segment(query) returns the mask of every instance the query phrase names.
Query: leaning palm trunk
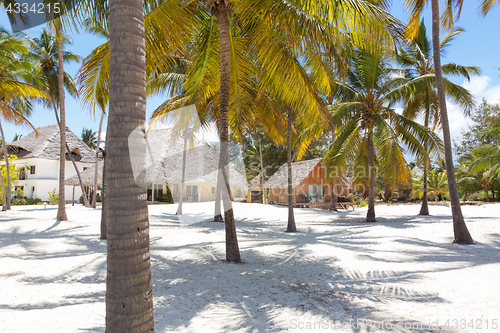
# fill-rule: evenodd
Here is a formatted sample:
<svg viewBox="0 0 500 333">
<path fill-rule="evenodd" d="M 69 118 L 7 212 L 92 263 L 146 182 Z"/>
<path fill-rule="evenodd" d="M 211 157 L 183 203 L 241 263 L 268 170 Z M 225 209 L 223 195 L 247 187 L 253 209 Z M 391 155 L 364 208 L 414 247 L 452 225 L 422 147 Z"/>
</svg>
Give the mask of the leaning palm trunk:
<svg viewBox="0 0 500 333">
<path fill-rule="evenodd" d="M 176 215 L 182 215 L 182 208 L 184 192 L 185 178 L 186 167 L 187 151 L 187 143 L 188 135 L 187 131 L 188 129 L 186 127 L 184 134 L 183 150 L 182 167 L 181 185 L 179 202 L 178 207 L 176 213 Z M 152 192 L 154 197 L 154 188 L 153 188 Z"/>
<path fill-rule="evenodd" d="M 292 108 L 289 108 L 288 113 L 288 119 L 287 142 L 287 163 L 288 185 L 288 221 L 287 228 L 286 232 L 297 232 L 294 216 L 293 205 L 293 196 L 292 173 L 292 115 Z"/>
<path fill-rule="evenodd" d="M 369 182 L 369 190 L 368 205 L 368 209 L 366 217 L 366 222 L 376 222 L 375 215 L 375 178 L 373 164 L 374 166 L 374 148 L 372 134 L 370 130 L 367 136 L 367 158 L 368 162 Z"/>
<path fill-rule="evenodd" d="M 99 154 L 99 150 L 101 138 L 101 134 L 104 116 L 105 114 L 103 109 L 102 112 L 100 121 L 96 147 L 96 156 L 95 163 L 94 184 L 94 189 L 92 201 L 92 208 L 96 208 L 97 195 L 98 177 L 98 170 Z M 102 200 L 102 192 L 101 194 L 101 202 Z"/>
<path fill-rule="evenodd" d="M 7 143 L 5 139 L 4 132 L 1 123 L 0 124 L 0 131 L 3 144 L 3 150 L 6 167 L 7 182 L 6 203 L 6 209 L 9 210 L 11 209 L 11 189 L 10 172 L 10 168 L 9 164 L 8 153 L 6 145 Z"/>
<path fill-rule="evenodd" d="M 220 123 L 221 130 L 220 134 L 221 148 L 220 153 L 219 170 L 223 175 L 225 191 L 222 188 L 222 195 L 224 211 L 226 242 L 226 259 L 230 262 L 241 262 L 231 199 L 231 191 L 229 181 L 229 153 L 228 120 L 229 108 L 230 86 L 230 73 L 231 67 L 230 52 L 230 37 L 229 14 L 229 9 L 222 0 L 218 3 L 214 3 L 215 14 L 219 25 L 220 41 Z"/>
<path fill-rule="evenodd" d="M 89 203 L 86 195 L 81 176 L 75 161 L 72 155 L 68 145 L 66 141 L 65 143 L 66 151 L 69 157 L 76 172 L 79 181 L 80 187 L 82 190 L 82 194 L 84 202 L 84 207 L 89 207 Z M 56 118 L 56 120 L 60 128 L 61 128 L 61 123 L 58 114 L 57 110 L 54 103 L 52 103 Z"/>
<path fill-rule="evenodd" d="M 109 0 L 110 53 L 109 102 L 106 166 L 107 246 L 106 309 L 106 333 L 154 333 L 153 288 L 151 269 L 148 211 L 145 172 L 140 173 L 134 178 L 134 170 L 144 170 L 146 162 L 146 151 L 143 138 L 134 140 L 134 147 L 129 150 L 129 138 L 132 132 L 139 127 L 143 133 L 146 115 L 145 62 L 145 46 L 143 4 L 142 0 Z"/>
<path fill-rule="evenodd" d="M 65 208 L 65 161 L 66 163 L 65 154 L 66 137 L 65 124 L 65 106 L 64 83 L 63 54 L 61 42 L 62 35 L 61 37 L 60 23 L 58 19 L 55 20 L 56 39 L 58 54 L 58 79 L 60 122 L 60 152 L 59 187 L 59 196 L 57 216 L 57 220 L 64 221 L 68 220 Z"/>
<path fill-rule="evenodd" d="M 440 22 L 439 15 L 439 5 L 438 0 L 432 0 L 432 36 L 434 60 L 435 76 L 438 93 L 439 105 L 441 112 L 441 119 L 443 134 L 443 138 L 445 149 L 445 160 L 447 173 L 449 193 L 452 212 L 454 235 L 454 243 L 463 244 L 470 244 L 474 243 L 465 223 L 461 210 L 454 170 L 452 150 L 449 123 L 448 119 L 442 73 L 441 67 L 439 37 L 439 26 Z"/>
</svg>

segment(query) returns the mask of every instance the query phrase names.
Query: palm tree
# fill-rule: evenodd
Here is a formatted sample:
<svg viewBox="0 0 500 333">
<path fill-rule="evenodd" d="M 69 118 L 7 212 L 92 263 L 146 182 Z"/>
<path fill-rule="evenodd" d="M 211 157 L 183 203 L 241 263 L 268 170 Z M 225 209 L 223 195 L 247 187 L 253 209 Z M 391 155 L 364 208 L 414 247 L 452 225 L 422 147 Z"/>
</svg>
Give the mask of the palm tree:
<svg viewBox="0 0 500 333">
<path fill-rule="evenodd" d="M 6 30 L 0 28 L 0 117 L 17 125 L 27 125 L 34 128 L 29 121 L 25 118 L 31 111 L 31 104 L 30 100 L 37 98 L 43 98 L 47 96 L 40 90 L 34 86 L 25 82 L 35 80 L 38 78 L 32 75 L 32 68 L 30 63 L 22 60 L 21 57 L 29 51 L 26 42 L 13 35 L 9 35 Z M 10 175 L 10 165 L 6 146 L 6 142 L 1 123 L 0 124 L 0 130 L 3 149 L 3 153 L 6 164 L 7 174 Z M 10 209 L 11 197 L 11 186 L 10 177 L 8 175 L 7 179 L 7 191 L 4 190 L 1 192 L 7 196 L 3 202 L 6 209 Z"/>
<path fill-rule="evenodd" d="M 431 123 L 434 128 L 441 123 L 439 109 L 437 92 L 435 86 L 435 82 L 432 45 L 427 35 L 423 19 L 419 27 L 418 34 L 414 40 L 410 40 L 404 49 L 400 49 L 398 60 L 401 65 L 407 68 L 406 74 L 412 79 L 419 77 L 427 81 L 425 87 L 411 96 L 406 102 L 404 111 L 404 115 L 411 118 L 418 116 L 423 116 L 424 120 L 424 126 L 428 127 Z M 447 96 L 453 100 L 457 105 L 461 106 L 467 116 L 474 105 L 473 97 L 467 90 L 460 86 L 453 83 L 447 79 L 443 78 L 444 86 Z M 479 69 L 476 67 L 458 65 L 452 63 L 443 65 L 441 68 L 445 75 L 460 75 L 470 80 L 470 75 L 475 74 L 479 74 Z M 422 204 L 419 215 L 429 215 L 427 192 L 427 174 L 430 164 L 429 160 L 422 161 L 423 167 L 423 189 Z M 462 29 L 454 29 L 443 38 L 440 44 L 441 53 L 459 33 L 463 31 Z"/>
<path fill-rule="evenodd" d="M 82 130 L 81 137 L 82 141 L 86 144 L 91 148 L 95 150 L 96 148 L 97 143 L 96 132 L 91 129 L 85 128 L 85 126 Z"/>
<path fill-rule="evenodd" d="M 361 48 L 356 51 L 353 63 L 347 73 L 348 82 L 337 81 L 336 99 L 337 103 L 332 105 L 333 119 L 339 134 L 325 156 L 325 164 L 328 169 L 343 170 L 353 166 L 361 169 L 354 173 L 354 179 L 368 183 L 369 190 L 367 222 L 375 222 L 375 167 L 381 171 L 385 179 L 389 179 L 394 184 L 410 183 L 410 174 L 404 156 L 405 151 L 401 144 L 405 145 L 409 153 L 416 155 L 438 154 L 441 145 L 440 140 L 431 130 L 396 112 L 393 106 L 420 86 L 417 80 L 408 81 L 403 75 L 394 75 L 389 66 L 390 57 L 381 49 L 368 51 Z"/>
<path fill-rule="evenodd" d="M 448 192 L 448 188 L 446 171 L 438 172 L 435 168 L 429 172 L 428 179 L 428 193 L 434 197 L 435 202 L 439 201 L 439 198 L 443 196 Z"/>
<path fill-rule="evenodd" d="M 432 22 L 432 39 L 434 59 L 434 68 L 439 70 L 435 70 L 436 83 L 438 94 L 438 101 L 441 113 L 441 119 L 445 151 L 445 159 L 448 181 L 450 201 L 452 212 L 454 236 L 454 243 L 461 244 L 473 244 L 474 242 L 469 232 L 465 223 L 460 205 L 457 184 L 454 171 L 452 147 L 448 116 L 447 112 L 444 86 L 441 67 L 439 40 L 440 25 L 439 4 L 438 0 L 431 0 Z M 428 0 L 407 0 L 406 5 L 411 11 L 407 32 L 408 37 L 414 37 L 417 32 L 417 28 L 421 13 Z M 447 29 L 453 27 L 453 7 L 458 8 L 458 17 L 460 14 L 463 0 L 449 1 L 442 20 L 443 24 Z M 482 0 L 482 12 L 485 16 L 493 5 L 497 3 L 497 0 Z"/>
<path fill-rule="evenodd" d="M 110 29 L 110 51 L 109 102 L 106 167 L 107 190 L 107 252 L 106 307 L 106 332 L 154 332 L 153 289 L 151 270 L 148 212 L 145 186 L 138 186 L 145 184 L 144 172 L 135 180 L 132 164 L 140 166 L 145 164 L 145 150 L 142 144 L 142 140 L 138 140 L 136 148 L 129 151 L 128 137 L 138 128 L 144 130 L 146 103 L 145 81 L 146 77 L 145 62 L 146 54 L 144 28 L 143 1 L 111 1 L 109 9 Z"/>
<path fill-rule="evenodd" d="M 67 220 L 65 208 L 65 188 L 64 184 L 65 174 L 66 151 L 72 162 L 79 179 L 81 188 L 84 189 L 81 179 L 80 173 L 66 143 L 65 109 L 64 98 L 65 88 L 73 97 L 78 95 L 74 82 L 70 75 L 63 70 L 64 62 L 79 62 L 80 56 L 71 52 L 62 50 L 71 42 L 66 36 L 61 33 L 60 24 L 59 20 L 53 20 L 52 23 L 55 31 L 55 35 L 51 35 L 45 28 L 39 38 L 31 38 L 27 36 L 28 41 L 30 45 L 30 52 L 25 58 L 34 64 L 36 72 L 44 78 L 43 88 L 47 93 L 46 106 L 53 108 L 57 122 L 60 128 L 60 140 L 61 144 L 60 159 L 59 182 L 59 203 L 57 217 L 58 220 Z M 84 194 L 84 202 L 86 207 L 90 206 Z"/>
<path fill-rule="evenodd" d="M 473 180 L 477 183 L 480 184 L 486 195 L 486 202 L 490 202 L 489 192 L 491 183 L 497 178 L 500 171 L 500 146 L 487 144 L 488 145 L 481 145 L 476 147 L 469 153 L 463 156 L 460 160 L 461 164 L 468 168 L 468 172 L 466 178 L 460 181 L 468 181 Z"/>
</svg>

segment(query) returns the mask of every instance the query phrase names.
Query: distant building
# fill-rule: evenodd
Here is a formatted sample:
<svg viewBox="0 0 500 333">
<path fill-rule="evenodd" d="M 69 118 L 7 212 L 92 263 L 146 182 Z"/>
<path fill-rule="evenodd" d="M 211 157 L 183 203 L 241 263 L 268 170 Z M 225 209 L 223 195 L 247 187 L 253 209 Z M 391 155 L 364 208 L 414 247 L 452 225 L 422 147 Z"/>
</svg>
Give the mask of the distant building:
<svg viewBox="0 0 500 333">
<path fill-rule="evenodd" d="M 37 128 L 39 134 L 38 138 L 34 132 L 16 141 L 7 144 L 7 149 L 9 154 L 17 155 L 18 159 L 14 162 L 17 167 L 24 167 L 19 174 L 19 179 L 14 189 L 14 196 L 18 197 L 37 198 L 47 202 L 48 198 L 48 193 L 54 189 L 58 192 L 59 186 L 59 167 L 60 145 L 60 135 L 59 126 L 56 124 Z M 95 152 L 70 130 L 66 127 L 66 141 L 79 171 L 83 171 L 95 164 Z M 66 151 L 65 175 L 65 179 L 76 175 L 75 169 L 67 152 Z M 65 200 L 68 201 L 72 199 L 72 186 L 65 186 Z M 79 187 L 75 195 L 79 198 L 82 193 Z"/>
<path fill-rule="evenodd" d="M 322 167 L 322 158 L 302 161 L 292 163 L 292 175 L 293 201 L 295 205 L 322 208 L 328 207 L 325 203 L 329 203 L 331 199 L 331 190 L 334 185 L 324 181 L 324 170 Z M 284 204 L 288 204 L 288 168 L 286 162 L 265 182 L 263 187 L 269 189 L 269 199 L 271 203 Z M 344 177 L 339 177 L 335 187 L 337 196 L 347 196 L 352 189 L 352 187 Z"/>
<path fill-rule="evenodd" d="M 157 199 L 167 193 L 167 185 L 175 202 L 179 200 L 181 190 L 184 142 L 183 138 L 177 135 L 173 129 L 157 129 L 149 132 L 147 136 L 146 179 L 148 187 L 151 191 L 151 198 Z M 183 194 L 184 201 L 198 202 L 211 201 L 215 200 L 219 162 L 219 152 L 204 141 L 193 138 L 187 141 L 184 189 Z M 244 197 L 248 188 L 248 183 L 244 175 L 232 167 L 228 170 L 233 195 L 237 197 L 239 192 Z"/>
</svg>

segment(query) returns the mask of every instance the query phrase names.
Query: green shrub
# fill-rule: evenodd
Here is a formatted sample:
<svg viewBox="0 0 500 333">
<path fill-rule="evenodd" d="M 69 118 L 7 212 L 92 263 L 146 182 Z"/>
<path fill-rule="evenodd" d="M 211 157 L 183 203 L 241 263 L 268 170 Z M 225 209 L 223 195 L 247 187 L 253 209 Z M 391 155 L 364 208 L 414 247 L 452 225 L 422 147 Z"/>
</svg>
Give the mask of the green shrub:
<svg viewBox="0 0 500 333">
<path fill-rule="evenodd" d="M 11 200 L 11 204 L 14 205 L 36 205 L 41 203 L 42 201 L 41 199 L 37 199 L 25 198 L 27 199 L 21 198 L 14 198 Z"/>
<path fill-rule="evenodd" d="M 56 189 L 54 187 L 53 191 L 49 192 L 48 193 L 48 197 L 49 203 L 50 205 L 54 205 L 58 204 L 59 199 L 59 195 L 60 194 L 56 193 Z"/>
<path fill-rule="evenodd" d="M 359 205 L 360 209 L 362 207 L 368 206 L 368 204 L 366 200 L 362 199 L 361 200 Z"/>
</svg>

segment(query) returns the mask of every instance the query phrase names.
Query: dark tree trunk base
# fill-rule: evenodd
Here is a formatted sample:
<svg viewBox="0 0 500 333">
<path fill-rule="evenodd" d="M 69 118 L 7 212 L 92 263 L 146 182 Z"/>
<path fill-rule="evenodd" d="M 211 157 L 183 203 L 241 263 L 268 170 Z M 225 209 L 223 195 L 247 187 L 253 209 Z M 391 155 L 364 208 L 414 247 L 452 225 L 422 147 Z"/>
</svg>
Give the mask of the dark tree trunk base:
<svg viewBox="0 0 500 333">
<path fill-rule="evenodd" d="M 213 222 L 224 222 L 224 220 L 222 216 L 222 215 L 219 214 L 219 215 L 214 216 L 214 218 Z"/>
</svg>

